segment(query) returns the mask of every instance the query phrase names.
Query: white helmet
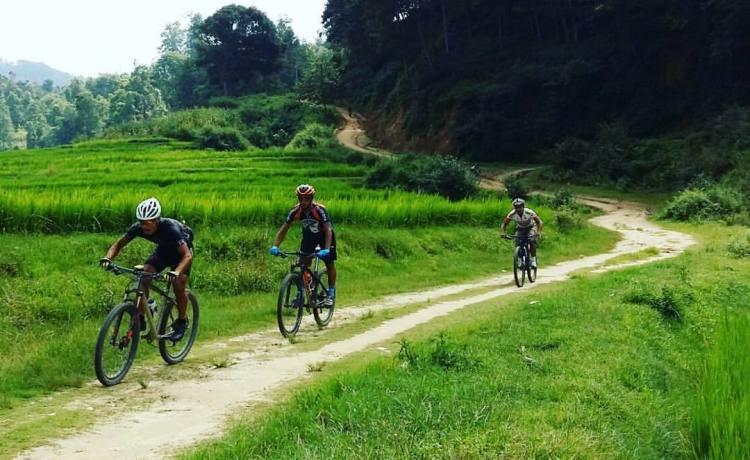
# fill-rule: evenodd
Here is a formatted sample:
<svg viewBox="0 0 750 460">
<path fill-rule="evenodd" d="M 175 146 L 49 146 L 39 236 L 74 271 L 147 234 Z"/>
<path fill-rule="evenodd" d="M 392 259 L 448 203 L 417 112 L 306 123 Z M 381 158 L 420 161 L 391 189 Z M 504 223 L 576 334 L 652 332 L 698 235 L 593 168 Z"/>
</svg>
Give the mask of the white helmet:
<svg viewBox="0 0 750 460">
<path fill-rule="evenodd" d="M 516 198 L 512 201 L 512 205 L 515 206 L 520 206 L 525 205 L 525 201 L 521 198 Z"/>
<path fill-rule="evenodd" d="M 137 220 L 149 220 L 159 218 L 161 215 L 161 206 L 159 202 L 155 197 L 152 197 L 147 199 L 142 202 L 137 206 L 136 214 Z"/>
</svg>

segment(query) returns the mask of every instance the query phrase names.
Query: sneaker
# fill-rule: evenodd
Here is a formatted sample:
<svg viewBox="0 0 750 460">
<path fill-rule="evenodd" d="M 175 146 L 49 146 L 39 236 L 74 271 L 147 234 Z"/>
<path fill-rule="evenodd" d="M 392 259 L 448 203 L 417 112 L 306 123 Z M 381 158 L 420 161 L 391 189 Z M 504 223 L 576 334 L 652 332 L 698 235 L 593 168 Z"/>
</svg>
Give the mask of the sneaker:
<svg viewBox="0 0 750 460">
<path fill-rule="evenodd" d="M 326 298 L 320 301 L 319 304 L 321 306 L 328 307 L 332 307 L 334 304 L 334 299 L 330 297 L 326 297 Z"/>
<path fill-rule="evenodd" d="M 536 259 L 535 257 L 532 257 L 530 263 L 531 263 L 531 267 L 535 269 L 537 268 L 537 264 Z"/>
<path fill-rule="evenodd" d="M 177 319 L 171 326 L 172 332 L 165 337 L 172 341 L 176 342 L 182 339 L 184 336 L 188 326 L 188 319 Z"/>
</svg>

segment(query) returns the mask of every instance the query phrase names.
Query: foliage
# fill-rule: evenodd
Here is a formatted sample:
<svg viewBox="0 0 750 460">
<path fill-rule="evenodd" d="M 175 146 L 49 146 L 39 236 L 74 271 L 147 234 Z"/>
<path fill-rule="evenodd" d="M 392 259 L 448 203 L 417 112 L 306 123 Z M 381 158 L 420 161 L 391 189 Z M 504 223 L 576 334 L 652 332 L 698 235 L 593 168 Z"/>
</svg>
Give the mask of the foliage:
<svg viewBox="0 0 750 460">
<path fill-rule="evenodd" d="M 734 312 L 727 308 L 723 319 L 719 322 L 715 339 L 704 364 L 701 368 L 698 390 L 694 403 L 692 414 L 692 429 L 690 433 L 695 457 L 715 460 L 745 458 L 750 450 L 750 393 L 745 383 L 750 377 L 750 356 L 745 352 L 750 345 L 750 321 L 747 311 Z"/>
<path fill-rule="evenodd" d="M 197 134 L 197 146 L 201 149 L 212 149 L 220 151 L 240 151 L 245 150 L 251 146 L 239 131 L 233 128 L 223 128 L 205 127 Z"/>
<path fill-rule="evenodd" d="M 433 156 L 409 154 L 400 156 L 393 160 L 382 160 L 367 174 L 366 183 L 369 187 L 382 188 L 399 188 L 420 193 L 437 194 L 452 200 L 456 200 L 468 197 L 476 193 L 479 179 L 473 169 L 465 163 L 454 157 Z"/>
<path fill-rule="evenodd" d="M 504 180 L 504 184 L 506 192 L 507 197 L 511 200 L 518 198 L 526 199 L 529 195 L 528 190 L 520 179 L 515 177 L 509 177 Z"/>
<path fill-rule="evenodd" d="M 229 5 L 220 9 L 203 21 L 198 28 L 196 58 L 198 65 L 205 69 L 210 82 L 216 85 L 224 95 L 237 95 L 245 92 L 262 89 L 259 85 L 264 75 L 268 75 L 276 69 L 280 48 L 275 26 L 264 13 L 256 8 L 237 5 Z"/>
<path fill-rule="evenodd" d="M 686 189 L 672 198 L 662 210 L 660 216 L 664 218 L 685 221 L 696 221 L 715 220 L 726 221 L 746 209 L 747 205 L 746 199 L 740 191 L 729 186 L 718 185 L 705 189 Z"/>
<path fill-rule="evenodd" d="M 708 114 L 719 114 L 732 105 L 750 106 L 750 88 L 745 77 L 748 68 L 742 57 L 750 31 L 750 8 L 746 2 L 730 0 L 684 2 L 643 0 L 590 2 L 574 1 L 519 2 L 511 0 L 456 0 L 396 2 L 383 0 L 332 0 L 327 2 L 323 20 L 329 42 L 345 49 L 347 58 L 343 63 L 342 84 L 352 101 L 374 114 L 379 131 L 402 133 L 410 149 L 423 145 L 485 160 L 527 159 L 532 153 L 555 145 L 567 137 L 592 140 L 600 123 L 620 123 L 636 138 L 699 129 Z"/>
<path fill-rule="evenodd" d="M 338 144 L 334 137 L 334 133 L 333 128 L 316 123 L 312 123 L 307 125 L 294 136 L 287 146 L 288 148 L 307 149 L 314 149 L 324 147 L 333 147 Z"/>
<path fill-rule="evenodd" d="M 739 237 L 731 240 L 727 247 L 727 251 L 732 257 L 739 258 L 750 257 L 750 234 L 743 237 Z"/>
</svg>

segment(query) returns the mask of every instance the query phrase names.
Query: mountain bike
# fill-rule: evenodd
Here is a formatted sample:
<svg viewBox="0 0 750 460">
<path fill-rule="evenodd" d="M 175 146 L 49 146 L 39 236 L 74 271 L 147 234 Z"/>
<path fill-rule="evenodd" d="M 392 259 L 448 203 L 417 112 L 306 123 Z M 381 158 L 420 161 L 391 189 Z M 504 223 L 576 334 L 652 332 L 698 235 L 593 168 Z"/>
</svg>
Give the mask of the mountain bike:
<svg viewBox="0 0 750 460">
<path fill-rule="evenodd" d="M 302 316 L 306 310 L 308 314 L 312 311 L 316 323 L 321 327 L 328 325 L 332 318 L 335 307 L 334 303 L 327 305 L 328 293 L 328 275 L 326 269 L 319 270 L 319 258 L 316 253 L 283 252 L 279 255 L 284 258 L 291 256 L 297 256 L 296 260 L 291 264 L 290 272 L 283 280 L 280 286 L 277 305 L 277 320 L 279 329 L 283 336 L 287 337 L 295 335 L 298 331 L 302 321 Z M 304 259 L 315 255 L 312 270 L 304 263 Z"/>
<path fill-rule="evenodd" d="M 515 240 L 516 244 L 514 250 L 513 267 L 515 284 L 519 287 L 523 287 L 527 275 L 530 283 L 535 282 L 537 275 L 537 267 L 531 266 L 531 254 L 530 245 L 531 241 L 534 236 L 503 235 L 504 239 Z M 537 265 L 538 267 L 538 258 Z"/>
<path fill-rule="evenodd" d="M 95 348 L 94 366 L 97 378 L 104 386 L 111 386 L 121 382 L 130 368 L 135 357 L 140 339 L 144 338 L 150 344 L 157 342 L 161 358 L 170 365 L 182 362 L 192 348 L 198 332 L 199 316 L 199 304 L 193 293 L 188 290 L 187 294 L 189 302 L 187 310 L 188 330 L 178 342 L 170 339 L 172 325 L 178 318 L 177 302 L 174 293 L 169 292 L 172 285 L 165 274 L 158 274 L 146 272 L 141 264 L 131 269 L 111 264 L 107 269 L 116 275 L 126 274 L 133 280 L 126 286 L 123 297 L 123 302 L 115 306 L 109 313 L 100 329 Z M 150 307 L 143 308 L 146 322 L 145 336 L 141 337 L 141 328 L 138 307 L 145 294 L 141 286 L 144 280 L 154 280 L 150 288 L 151 296 L 160 295 L 162 300 L 157 307 L 157 312 L 152 312 Z"/>
</svg>

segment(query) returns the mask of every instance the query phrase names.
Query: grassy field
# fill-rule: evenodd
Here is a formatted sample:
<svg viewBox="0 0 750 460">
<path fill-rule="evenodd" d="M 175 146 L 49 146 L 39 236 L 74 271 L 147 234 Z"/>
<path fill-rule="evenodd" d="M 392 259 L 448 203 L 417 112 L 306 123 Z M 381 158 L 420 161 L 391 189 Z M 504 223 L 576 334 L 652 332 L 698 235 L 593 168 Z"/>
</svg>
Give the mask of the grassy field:
<svg viewBox="0 0 750 460">
<path fill-rule="evenodd" d="M 584 275 L 562 285 L 551 285 L 513 300 L 492 301 L 437 320 L 402 337 L 399 344 L 383 344 L 392 349 L 392 358 L 370 353 L 327 366 L 316 383 L 294 393 L 288 400 L 261 416 L 249 413 L 221 440 L 207 444 L 182 458 L 555 458 L 746 458 L 749 435 L 747 380 L 750 364 L 746 358 L 750 289 L 746 282 L 750 258 L 729 258 L 726 242 L 747 231 L 739 227 L 707 226 L 696 229 L 683 225 L 676 228 L 696 234 L 701 243 L 676 259 L 600 275 Z"/>
<path fill-rule="evenodd" d="M 490 195 L 454 203 L 439 197 L 395 191 L 372 191 L 361 187 L 367 166 L 346 163 L 347 153 L 337 149 L 309 151 L 276 148 L 229 153 L 188 149 L 184 143 L 161 139 L 123 139 L 79 143 L 70 147 L 3 154 L 0 181 L 0 341 L 0 407 L 10 408 L 21 398 L 30 398 L 92 379 L 91 349 L 98 327 L 111 306 L 119 301 L 124 281 L 97 269 L 97 260 L 133 220 L 134 207 L 141 199 L 155 194 L 164 204 L 166 216 L 184 219 L 195 229 L 196 259 L 191 284 L 201 300 L 203 311 L 201 341 L 273 326 L 276 289 L 289 265 L 265 254 L 279 225 L 295 201 L 293 187 L 302 182 L 312 182 L 332 213 L 339 243 L 339 303 L 344 306 L 389 294 L 470 279 L 494 273 L 510 262 L 510 246 L 497 238 L 499 217 L 511 205 Z M 549 229 L 542 251 L 544 263 L 607 250 L 617 237 L 602 230 L 586 227 L 555 231 L 554 209 L 538 208 Z M 141 263 L 152 249 L 150 243 L 139 239 L 124 250 L 118 261 L 126 265 Z M 288 237 L 284 247 L 294 249 L 299 239 L 297 228 Z"/>
</svg>

